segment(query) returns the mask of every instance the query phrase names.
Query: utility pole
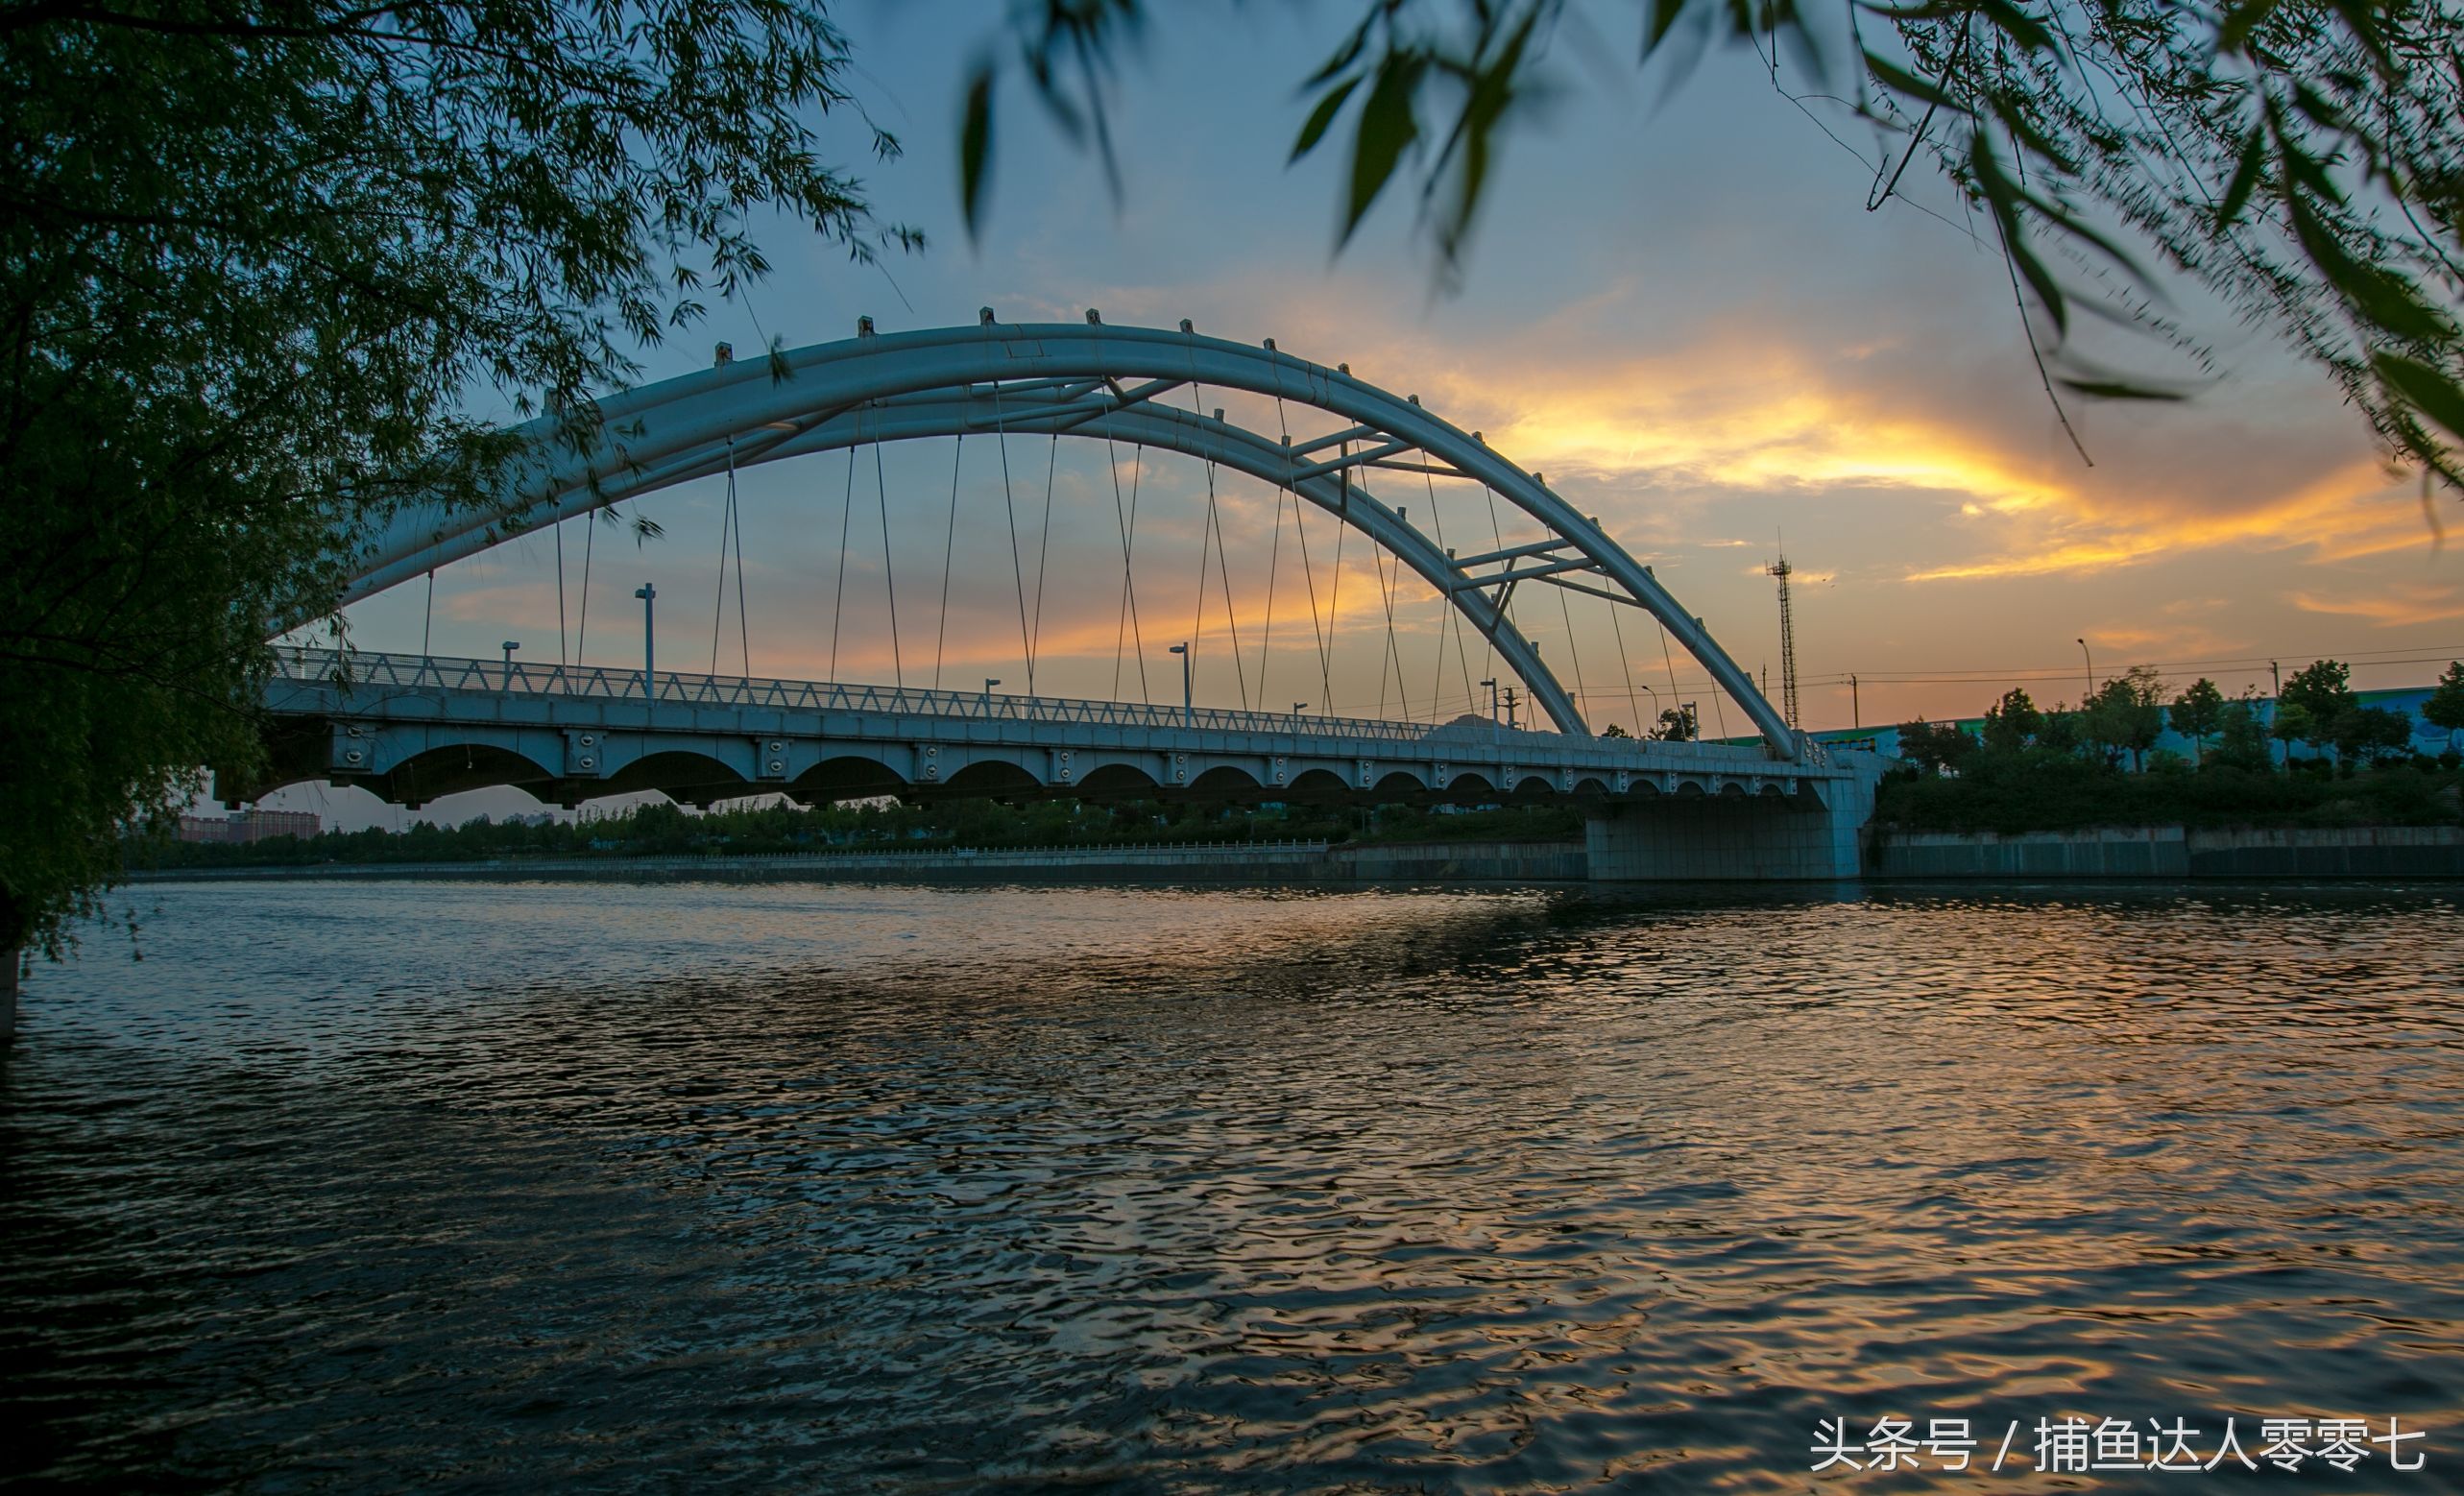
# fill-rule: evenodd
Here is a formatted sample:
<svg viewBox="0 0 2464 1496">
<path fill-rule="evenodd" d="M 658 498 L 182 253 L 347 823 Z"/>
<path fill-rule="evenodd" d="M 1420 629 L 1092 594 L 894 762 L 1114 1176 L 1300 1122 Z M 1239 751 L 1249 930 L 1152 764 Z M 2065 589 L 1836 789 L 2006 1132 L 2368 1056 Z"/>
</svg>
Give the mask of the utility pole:
<svg viewBox="0 0 2464 1496">
<path fill-rule="evenodd" d="M 2271 733 L 2281 708 L 2281 667 L 2278 662 L 2271 660 L 2270 664 L 2272 690 L 2269 706 L 2269 718 L 2268 723 Z M 2285 740 L 2283 760 L 2285 767 L 2289 769 L 2289 740 Z"/>
<path fill-rule="evenodd" d="M 644 673 L 645 700 L 655 700 L 655 665 L 653 614 L 656 592 L 654 584 L 647 582 L 633 594 L 644 602 Z"/>
<path fill-rule="evenodd" d="M 1848 679 L 1851 688 L 1852 721 L 1852 730 L 1861 731 L 1861 708 L 1859 702 L 1857 675 L 1851 673 Z"/>
<path fill-rule="evenodd" d="M 1790 580 L 1793 570 L 1782 550 L 1777 561 L 1767 566 L 1766 571 L 1776 580 L 1780 623 L 1783 687 L 1783 714 L 1788 726 L 1794 729 L 1800 725 L 1798 680 L 1793 635 L 1793 620 Z"/>
<path fill-rule="evenodd" d="M 1506 715 L 1506 726 L 1510 731 L 1516 727 L 1515 715 L 1518 700 L 1515 688 L 1510 685 L 1504 688 L 1504 705 Z"/>
</svg>

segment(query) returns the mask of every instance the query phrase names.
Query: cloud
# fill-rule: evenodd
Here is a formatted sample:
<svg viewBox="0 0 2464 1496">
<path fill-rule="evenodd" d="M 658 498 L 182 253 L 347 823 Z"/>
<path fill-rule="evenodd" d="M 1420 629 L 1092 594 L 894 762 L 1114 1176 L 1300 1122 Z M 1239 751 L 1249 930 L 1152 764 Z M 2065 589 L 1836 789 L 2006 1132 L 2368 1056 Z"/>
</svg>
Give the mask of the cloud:
<svg viewBox="0 0 2464 1496">
<path fill-rule="evenodd" d="M 2318 597 L 2307 592 L 2295 593 L 2295 604 L 2307 612 L 2363 618 L 2381 628 L 2464 618 L 2464 591 L 2452 585 L 2419 582 L 2399 582 L 2367 595 L 2348 598 Z"/>
</svg>

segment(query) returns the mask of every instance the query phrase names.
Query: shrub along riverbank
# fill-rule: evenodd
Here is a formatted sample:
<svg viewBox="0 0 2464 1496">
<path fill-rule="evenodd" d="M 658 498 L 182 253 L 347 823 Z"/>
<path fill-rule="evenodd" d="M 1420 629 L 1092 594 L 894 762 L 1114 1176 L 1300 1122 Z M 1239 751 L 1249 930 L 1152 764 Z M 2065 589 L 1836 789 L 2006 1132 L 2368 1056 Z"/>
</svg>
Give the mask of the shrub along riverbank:
<svg viewBox="0 0 2464 1496">
<path fill-rule="evenodd" d="M 892 848 L 1103 846 L 1294 839 L 1370 844 L 1447 840 L 1545 842 L 1582 839 L 1581 812 L 1557 807 L 1510 808 L 1440 814 L 1411 808 L 1204 808 L 1137 803 L 1110 807 L 1056 802 L 1010 807 L 988 801 L 958 801 L 931 806 L 883 804 L 722 808 L 692 815 L 668 803 L 644 806 L 586 822 L 493 821 L 484 817 L 451 828 L 422 820 L 400 832 L 378 829 L 238 844 L 132 840 L 128 859 L 132 870 L 504 860 L 508 859 L 743 855 Z"/>
<path fill-rule="evenodd" d="M 2433 758 L 2412 752 L 2414 726 L 2404 713 L 2360 705 L 2341 663 L 2323 659 L 2288 679 L 2271 720 L 2262 718 L 2253 698 L 2230 699 L 2204 678 L 2174 694 L 2144 666 L 2114 676 L 2079 710 L 2038 709 L 2022 688 L 2009 691 L 1984 715 L 1982 735 L 1920 720 L 1898 728 L 1898 743 L 1909 767 L 1884 781 L 1874 821 L 1887 830 L 2019 833 L 2114 826 L 2253 827 L 2435 826 L 2464 823 L 2464 763 L 2452 749 Z M 2423 710 L 2432 728 L 2464 729 L 2464 664 L 2451 665 Z M 2153 750 L 2166 726 L 2191 742 L 2194 759 Z M 2292 759 L 2296 743 L 2311 756 Z"/>
<path fill-rule="evenodd" d="M 1875 820 L 1887 828 L 1917 831 L 2020 832 L 2074 830 L 2096 826 L 2276 827 L 2417 826 L 2464 824 L 2464 772 L 2433 761 L 2377 767 L 2346 776 L 2307 770 L 2274 773 L 2231 767 L 2163 769 L 2134 775 L 2052 752 L 2031 750 L 2018 755 L 1978 755 L 1955 779 L 1909 771 L 1886 779 L 1879 792 Z"/>
</svg>

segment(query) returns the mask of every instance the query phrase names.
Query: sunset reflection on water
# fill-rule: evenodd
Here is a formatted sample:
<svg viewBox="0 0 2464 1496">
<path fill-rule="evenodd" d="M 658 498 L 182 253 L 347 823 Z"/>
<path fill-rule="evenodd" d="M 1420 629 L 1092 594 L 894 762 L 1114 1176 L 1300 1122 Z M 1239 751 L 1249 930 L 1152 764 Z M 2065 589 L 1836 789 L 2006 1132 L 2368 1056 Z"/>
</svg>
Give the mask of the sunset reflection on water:
<svg viewBox="0 0 2464 1496">
<path fill-rule="evenodd" d="M 147 888 L 141 963 L 102 934 L 74 968 L 38 971 L 0 1096 L 0 1196 L 11 1201 L 0 1337 L 16 1470 L 84 1484 L 399 1485 L 917 1489 L 1066 1482 L 1129 1489 L 1566 1489 L 1645 1476 L 1677 1489 L 1805 1489 L 1818 1419 L 1965 1416 L 1990 1435 L 2044 1417 L 2396 1416 L 2431 1431 L 2423 1473 L 2307 1471 L 2363 1488 L 2454 1489 L 2464 1302 L 2464 931 L 2449 892 L 1923 892 L 1700 899 L 1448 890 L 1345 893 L 524 883 L 294 884 Z M 2000 1473 L 1867 1472 L 1855 1489 L 2054 1489 L 2017 1460 Z M 2100 1489 L 2175 1478 L 2099 1474 Z"/>
</svg>

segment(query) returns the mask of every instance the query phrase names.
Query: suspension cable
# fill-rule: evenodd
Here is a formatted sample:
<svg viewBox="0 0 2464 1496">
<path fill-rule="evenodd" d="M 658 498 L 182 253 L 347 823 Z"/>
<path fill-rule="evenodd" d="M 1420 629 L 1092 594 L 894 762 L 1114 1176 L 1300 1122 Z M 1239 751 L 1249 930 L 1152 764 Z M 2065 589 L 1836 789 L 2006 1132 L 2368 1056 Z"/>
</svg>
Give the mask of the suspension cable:
<svg viewBox="0 0 2464 1496">
<path fill-rule="evenodd" d="M 559 517 L 554 525 L 555 555 L 558 578 L 560 669 L 568 663 L 567 650 L 568 639 L 567 625 L 566 567 L 562 543 L 563 519 Z"/>
<path fill-rule="evenodd" d="M 733 463 L 733 437 L 728 442 L 727 485 L 722 507 L 722 528 L 720 536 L 714 603 L 713 641 L 709 673 L 715 677 L 722 628 L 728 575 L 729 544 L 735 521 L 735 482 Z"/>
<path fill-rule="evenodd" d="M 1313 631 L 1321 672 L 1321 712 L 1331 713 L 1334 710 L 1330 657 L 1326 629 L 1320 626 L 1313 570 L 1306 542 L 1305 523 L 1305 506 L 1292 481 L 1289 425 L 1284 402 L 1279 391 L 1276 398 L 1279 430 L 1283 439 L 1286 471 L 1284 487 L 1292 494 L 1295 535 L 1302 561 L 1312 617 Z"/>
<path fill-rule="evenodd" d="M 1671 688 L 1671 709 L 1679 712 L 1680 725 L 1683 721 L 1684 712 L 1669 648 L 1665 626 L 1655 614 L 1655 620 L 1658 633 L 1664 663 Z"/>
<path fill-rule="evenodd" d="M 993 389 L 996 411 L 997 441 L 1000 448 L 1005 505 L 1012 548 L 1014 576 L 1021 627 L 1022 649 L 1025 662 L 1029 694 L 1033 694 L 1033 647 L 1028 632 L 1023 572 L 1016 520 L 1013 491 L 1006 448 L 1005 420 L 999 380 L 994 380 Z"/>
<path fill-rule="evenodd" d="M 1321 675 L 1321 712 L 1330 713 L 1334 711 L 1333 692 L 1331 685 L 1331 664 L 1325 629 L 1320 626 L 1313 567 L 1306 542 L 1304 507 L 1295 501 L 1294 512 L 1295 531 L 1303 565 Z"/>
<path fill-rule="evenodd" d="M 1391 664 L 1398 699 L 1406 696 L 1407 685 L 1394 631 L 1393 585 L 1389 583 L 1382 549 L 1373 547 L 1372 564 L 1380 583 L 1386 620 L 1386 653 L 1381 659 L 1381 693 L 1379 714 L 1382 719 L 1385 712 L 1387 673 Z M 1396 584 L 1403 565 L 1400 554 L 1393 558 Z M 1408 714 L 1408 699 L 1402 703 Z"/>
<path fill-rule="evenodd" d="M 586 512 L 586 547 L 584 575 L 582 580 L 580 604 L 573 656 L 574 662 L 578 666 L 584 657 L 587 632 L 587 619 L 592 554 L 594 549 L 595 531 L 599 517 L 599 511 Z"/>
<path fill-rule="evenodd" d="M 1465 693 L 1466 711 L 1476 710 L 1476 702 L 1465 649 L 1461 638 L 1462 617 L 1451 595 L 1441 595 L 1439 601 L 1442 612 L 1439 625 L 1433 688 L 1433 721 L 1437 713 L 1436 697 L 1442 692 L 1442 667 L 1447 634 L 1452 632 Z M 1433 477 L 1424 471 L 1424 486 L 1430 505 L 1437 541 L 1440 551 L 1445 551 L 1441 508 L 1435 496 Z"/>
<path fill-rule="evenodd" d="M 1059 432 L 1052 432 L 1048 461 L 1048 477 L 1039 542 L 1038 584 L 1035 594 L 1033 621 L 1033 641 L 1030 645 L 1027 668 L 1029 694 L 1033 694 L 1036 652 L 1040 647 L 1041 615 L 1050 548 L 1050 525 L 1053 506 Z"/>
<path fill-rule="evenodd" d="M 843 595 L 857 446 L 861 445 L 861 410 L 859 406 L 856 419 L 856 440 L 849 447 L 845 487 L 842 496 L 842 534 L 834 585 L 829 678 L 833 685 L 839 680 L 837 666 L 843 608 Z"/>
<path fill-rule="evenodd" d="M 1141 629 L 1134 591 L 1134 531 L 1139 490 L 1143 474 L 1143 440 L 1133 450 L 1133 479 L 1125 512 L 1118 479 L 1117 440 L 1107 433 L 1107 464 L 1116 501 L 1116 520 L 1123 545 L 1123 589 L 1122 604 L 1117 616 L 1115 671 L 1112 693 L 1117 700 L 1121 688 L 1123 648 L 1125 639 L 1137 648 L 1142 702 L 1150 702 Z"/>
<path fill-rule="evenodd" d="M 1327 624 L 1327 646 L 1330 659 L 1338 644 L 1340 621 L 1340 589 L 1343 574 L 1342 554 L 1351 525 L 1348 519 L 1350 485 L 1348 457 L 1350 443 L 1341 444 L 1341 453 L 1347 461 L 1339 473 L 1339 500 L 1341 518 L 1339 521 L 1337 539 L 1332 560 Z"/>
<path fill-rule="evenodd" d="M 1232 656 L 1236 669 L 1236 679 L 1244 712 L 1251 706 L 1238 635 L 1237 607 L 1228 575 L 1228 546 L 1223 537 L 1219 507 L 1216 500 L 1214 465 L 1210 459 L 1207 467 L 1209 518 L 1215 531 L 1217 560 L 1224 595 Z"/>
<path fill-rule="evenodd" d="M 745 593 L 745 573 L 741 546 L 744 528 L 733 459 L 733 438 L 729 442 L 729 506 L 735 517 L 735 555 L 739 622 L 739 633 L 743 674 L 750 679 L 749 620 Z"/>
<path fill-rule="evenodd" d="M 1268 685 L 1276 582 L 1279 569 L 1280 536 L 1287 490 L 1279 486 L 1275 491 L 1274 531 L 1270 547 L 1268 584 L 1267 591 L 1266 615 L 1261 646 L 1261 667 L 1258 703 L 1262 711 L 1271 699 Z M 1299 501 L 1295 494 L 1292 499 L 1295 504 Z"/>
<path fill-rule="evenodd" d="M 954 522 L 959 492 L 960 466 L 963 455 L 963 432 L 959 432 L 954 446 L 954 461 L 948 530 L 945 540 L 945 567 L 940 602 L 932 689 L 939 690 L 941 684 L 944 647 L 946 643 L 947 610 L 954 547 Z"/>
<path fill-rule="evenodd" d="M 1638 739 L 1644 736 L 1635 685 L 1629 657 L 1622 637 L 1621 605 L 1612 600 L 1603 602 L 1611 617 L 1617 650 L 1626 684 L 1626 693 L 1630 713 L 1635 724 L 1635 736 Z"/>
<path fill-rule="evenodd" d="M 1496 549 L 1503 550 L 1502 529 L 1493 488 L 1484 481 L 1484 492 L 1492 524 L 1493 542 Z M 1485 678 L 1494 676 L 1495 647 L 1493 625 L 1491 631 L 1485 631 L 1485 652 L 1483 673 Z M 1512 627 L 1507 609 L 1510 607 L 1510 589 L 1508 589 L 1504 602 L 1496 610 L 1496 622 Z"/>
<path fill-rule="evenodd" d="M 1571 617 L 1570 594 L 1560 587 L 1558 592 L 1569 650 L 1575 675 L 1577 708 L 1580 712 L 1587 694 L 1581 664 L 1579 646 L 1576 640 Z"/>
<path fill-rule="evenodd" d="M 1203 629 L 1206 546 L 1209 534 L 1213 536 L 1224 591 L 1232 655 L 1244 711 L 1250 707 L 1245 679 L 1245 667 L 1238 639 L 1237 616 L 1228 577 L 1228 564 L 1224 558 L 1219 508 L 1216 490 L 1216 465 L 1211 455 L 1202 460 L 1207 490 L 1206 520 L 1202 523 L 1196 623 L 1193 630 L 1190 645 L 1194 650 Z M 1196 378 L 1193 330 L 1185 321 L 1183 329 L 1193 341 L 1190 346 L 1191 394 L 1194 414 L 1199 422 L 1204 421 L 1202 387 Z M 1194 659 L 1188 666 L 1195 669 Z"/>
<path fill-rule="evenodd" d="M 895 597 L 895 565 L 886 504 L 886 488 L 883 469 L 882 446 L 877 428 L 875 444 L 877 494 L 884 549 L 884 576 L 893 653 L 894 684 L 903 689 L 904 678 Z M 740 543 L 741 524 L 740 519 L 737 528 Z M 738 577 L 741 582 L 741 568 L 739 561 Z"/>
</svg>

